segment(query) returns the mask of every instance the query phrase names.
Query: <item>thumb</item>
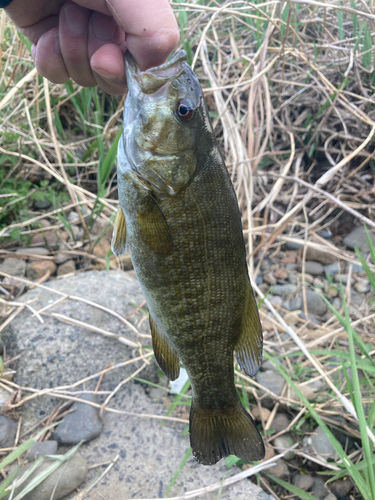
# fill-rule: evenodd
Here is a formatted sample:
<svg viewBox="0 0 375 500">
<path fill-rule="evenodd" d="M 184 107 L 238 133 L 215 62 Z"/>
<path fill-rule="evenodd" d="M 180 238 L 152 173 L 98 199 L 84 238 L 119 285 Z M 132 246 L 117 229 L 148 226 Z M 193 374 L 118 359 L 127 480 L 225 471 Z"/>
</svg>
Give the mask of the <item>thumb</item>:
<svg viewBox="0 0 375 500">
<path fill-rule="evenodd" d="M 140 69 L 144 70 L 150 67 L 157 66 L 165 62 L 169 55 L 175 48 L 179 40 L 179 32 L 177 22 L 168 0 L 106 0 L 108 8 L 119 25 L 126 33 L 126 42 L 127 48 L 131 53 L 135 59 Z"/>
</svg>

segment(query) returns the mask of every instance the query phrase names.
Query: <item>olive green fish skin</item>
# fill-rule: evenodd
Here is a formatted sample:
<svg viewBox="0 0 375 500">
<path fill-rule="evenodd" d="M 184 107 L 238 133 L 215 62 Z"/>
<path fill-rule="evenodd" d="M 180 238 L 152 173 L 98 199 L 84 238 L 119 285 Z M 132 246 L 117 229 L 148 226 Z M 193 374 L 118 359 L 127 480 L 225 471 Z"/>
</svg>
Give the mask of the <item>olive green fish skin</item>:
<svg viewBox="0 0 375 500">
<path fill-rule="evenodd" d="M 119 146 L 118 171 L 119 198 L 126 222 L 126 241 L 129 246 L 134 267 L 144 293 L 153 322 L 162 336 L 178 355 L 187 371 L 193 390 L 193 407 L 207 413 L 224 411 L 239 406 L 239 399 L 235 388 L 233 351 L 241 333 L 248 304 L 255 304 L 248 275 L 240 214 L 235 193 L 212 129 L 202 92 L 193 71 L 183 60 L 177 77 L 167 85 L 164 98 L 155 105 L 146 97 L 146 113 L 138 102 L 136 92 L 127 98 L 124 116 L 124 134 Z M 142 226 L 150 206 L 155 201 L 154 211 L 160 209 L 167 227 L 159 239 L 171 239 L 171 249 L 156 251 L 142 232 Z M 176 117 L 175 102 L 188 96 L 195 108 L 193 119 L 185 123 Z M 260 436 L 256 435 L 254 457 L 262 458 L 264 448 Z M 202 463 L 215 463 L 224 453 L 215 451 L 212 459 L 201 459 Z M 154 171 L 149 169 L 155 165 L 149 151 L 156 154 L 159 163 Z M 177 124 L 182 128 L 176 134 L 171 129 Z M 171 148 L 174 159 L 167 156 L 163 167 L 163 155 L 171 155 Z M 154 138 L 146 134 L 154 129 Z M 176 164 L 180 166 L 182 173 L 175 170 Z M 261 359 L 254 361 L 258 368 Z M 174 95 L 174 86 L 179 90 Z M 256 310 L 255 321 L 259 321 Z"/>
</svg>

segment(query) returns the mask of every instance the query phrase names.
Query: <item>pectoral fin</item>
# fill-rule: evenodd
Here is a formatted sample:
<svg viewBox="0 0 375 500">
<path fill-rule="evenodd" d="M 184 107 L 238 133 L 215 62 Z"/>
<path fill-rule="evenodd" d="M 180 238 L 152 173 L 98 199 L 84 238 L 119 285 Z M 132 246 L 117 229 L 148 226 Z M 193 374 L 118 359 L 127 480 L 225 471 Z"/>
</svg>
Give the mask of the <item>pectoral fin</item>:
<svg viewBox="0 0 375 500">
<path fill-rule="evenodd" d="M 147 211 L 143 210 L 137 213 L 137 219 L 141 236 L 144 242 L 148 247 L 149 249 L 157 254 L 166 255 L 170 254 L 173 250 L 173 242 L 170 230 L 164 215 L 156 201 L 151 194 L 150 194 L 147 200 Z"/>
<path fill-rule="evenodd" d="M 114 225 L 111 247 L 113 252 L 116 257 L 120 257 L 121 255 L 125 253 L 126 243 L 126 224 L 125 217 L 121 208 L 121 206 L 117 213 Z"/>
<path fill-rule="evenodd" d="M 262 361 L 262 346 L 263 342 L 262 335 L 262 330 L 257 306 L 252 289 L 250 289 L 248 302 L 245 311 L 240 335 L 235 347 L 236 357 L 241 369 L 245 371 L 246 374 L 253 377 L 259 369 Z"/>
<path fill-rule="evenodd" d="M 179 358 L 177 354 L 169 345 L 162 334 L 158 330 L 156 325 L 150 315 L 149 319 L 152 337 L 152 343 L 154 351 L 155 357 L 160 367 L 165 375 L 172 381 L 177 379 L 179 375 L 180 369 L 180 363 Z"/>
</svg>

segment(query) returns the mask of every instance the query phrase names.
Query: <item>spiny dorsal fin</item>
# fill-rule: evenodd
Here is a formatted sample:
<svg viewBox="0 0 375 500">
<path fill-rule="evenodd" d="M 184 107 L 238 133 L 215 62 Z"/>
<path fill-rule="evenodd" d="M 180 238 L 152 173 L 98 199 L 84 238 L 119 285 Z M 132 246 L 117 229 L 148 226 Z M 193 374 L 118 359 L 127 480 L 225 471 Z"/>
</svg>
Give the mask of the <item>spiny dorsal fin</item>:
<svg viewBox="0 0 375 500">
<path fill-rule="evenodd" d="M 173 242 L 171 233 L 165 217 L 157 202 L 150 194 L 147 203 L 147 211 L 141 211 L 137 213 L 137 218 L 139 226 L 139 229 L 142 239 L 149 249 L 157 254 L 166 255 L 170 254 L 173 250 Z"/>
<path fill-rule="evenodd" d="M 235 346 L 236 357 L 241 369 L 244 370 L 247 375 L 253 377 L 260 368 L 262 360 L 262 347 L 263 343 L 262 334 L 262 330 L 257 306 L 251 286 L 250 286 L 249 297 L 244 316 L 240 335 Z"/>
<path fill-rule="evenodd" d="M 154 351 L 155 357 L 160 367 L 165 375 L 172 381 L 177 379 L 179 375 L 180 369 L 180 363 L 179 358 L 177 354 L 169 345 L 165 339 L 165 337 L 159 332 L 157 327 L 150 315 L 149 319 L 152 337 L 152 343 Z"/>
<path fill-rule="evenodd" d="M 213 465 L 225 456 L 234 455 L 245 460 L 254 461 L 263 459 L 265 455 L 265 450 L 262 438 L 255 424 L 250 416 L 239 402 L 236 406 L 223 409 L 215 409 L 201 408 L 195 404 L 193 399 L 190 412 L 190 439 L 193 455 L 200 464 L 207 465 Z"/>
<path fill-rule="evenodd" d="M 121 208 L 121 206 L 117 211 L 114 227 L 111 246 L 113 252 L 116 257 L 120 257 L 121 255 L 125 253 L 126 243 L 126 224 L 125 217 Z"/>
</svg>

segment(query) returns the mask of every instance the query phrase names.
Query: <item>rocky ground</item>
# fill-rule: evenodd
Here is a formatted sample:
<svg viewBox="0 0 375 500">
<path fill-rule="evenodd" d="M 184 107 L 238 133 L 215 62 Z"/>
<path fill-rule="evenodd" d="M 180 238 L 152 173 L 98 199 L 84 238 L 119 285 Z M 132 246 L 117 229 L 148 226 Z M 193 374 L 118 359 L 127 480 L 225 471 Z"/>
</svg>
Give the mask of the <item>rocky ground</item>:
<svg viewBox="0 0 375 500">
<path fill-rule="evenodd" d="M 39 443 L 28 453 L 29 464 L 41 454 L 65 454 L 72 445 L 85 441 L 63 470 L 58 469 L 50 478 L 27 496 L 29 500 L 47 500 L 59 478 L 55 499 L 76 497 L 76 487 L 83 491 L 108 467 L 112 467 L 84 497 L 95 500 L 124 498 L 159 498 L 164 496 L 189 446 L 186 430 L 188 412 L 185 406 L 177 406 L 172 413 L 173 420 L 161 421 L 174 399 L 150 355 L 150 351 L 141 347 L 150 345 L 147 317 L 142 309 L 143 297 L 133 271 L 89 271 L 94 268 L 114 267 L 108 256 L 109 239 L 104 238 L 93 248 L 88 246 L 78 251 L 76 241 L 63 232 L 45 231 L 32 240 L 29 247 L 7 252 L 0 266 L 3 293 L 15 299 L 18 314 L 12 319 L 3 303 L 2 315 L 10 322 L 2 333 L 2 345 L 6 374 L 0 389 L 0 448 L 7 449 L 29 437 L 39 427 L 64 419 L 53 431 L 46 432 Z M 356 244 L 365 256 L 369 250 L 365 230 L 359 227 L 333 240 L 330 233 L 322 231 L 319 240 L 343 249 L 345 260 L 336 254 L 309 247 L 303 250 L 300 243 L 288 241 L 260 261 L 255 261 L 254 280 L 281 315 L 303 338 L 318 339 L 335 326 L 335 319 L 322 295 L 338 310 L 342 310 L 341 283 L 346 290 L 351 318 L 356 321 L 373 310 L 370 283 L 361 266 L 350 262 L 355 256 L 353 248 Z M 271 471 L 272 475 L 291 483 L 321 499 L 330 500 L 348 498 L 354 487 L 350 480 L 340 480 L 325 486 L 326 476 L 321 475 L 322 467 L 308 456 L 319 456 L 331 463 L 337 459 L 334 449 L 320 427 L 298 426 L 297 397 L 271 362 L 266 360 L 256 376 L 256 400 L 249 394 L 250 408 L 262 431 L 268 432 L 266 461 L 297 443 L 297 449 L 280 458 Z M 199 466 L 190 457 L 182 468 L 168 495 L 173 496 L 221 481 L 239 472 L 237 467 L 227 468 L 224 461 L 211 468 Z M 254 498 L 264 500 L 271 498 L 248 479 L 223 489 L 220 498 Z M 344 418 L 331 416 L 330 425 L 340 443 L 350 452 L 356 449 L 356 428 L 349 428 Z M 275 328 L 262 310 L 266 350 L 274 354 L 287 353 L 293 346 L 288 334 L 280 332 L 281 352 L 274 349 Z M 327 404 L 327 388 L 322 380 L 311 382 L 307 379 L 299 386 L 304 395 L 315 404 Z M 340 360 L 332 356 L 327 362 L 332 369 L 340 365 Z M 123 261 L 125 269 L 132 268 L 128 255 Z M 337 375 L 337 385 L 342 384 L 343 375 L 341 370 Z M 217 492 L 207 493 L 203 498 L 217 498 Z M 244 472 L 253 466 L 239 462 Z M 131 380 L 134 375 L 143 379 L 142 384 Z M 31 288 L 30 281 L 44 285 Z M 22 303 L 33 309 L 23 308 Z"/>
</svg>

